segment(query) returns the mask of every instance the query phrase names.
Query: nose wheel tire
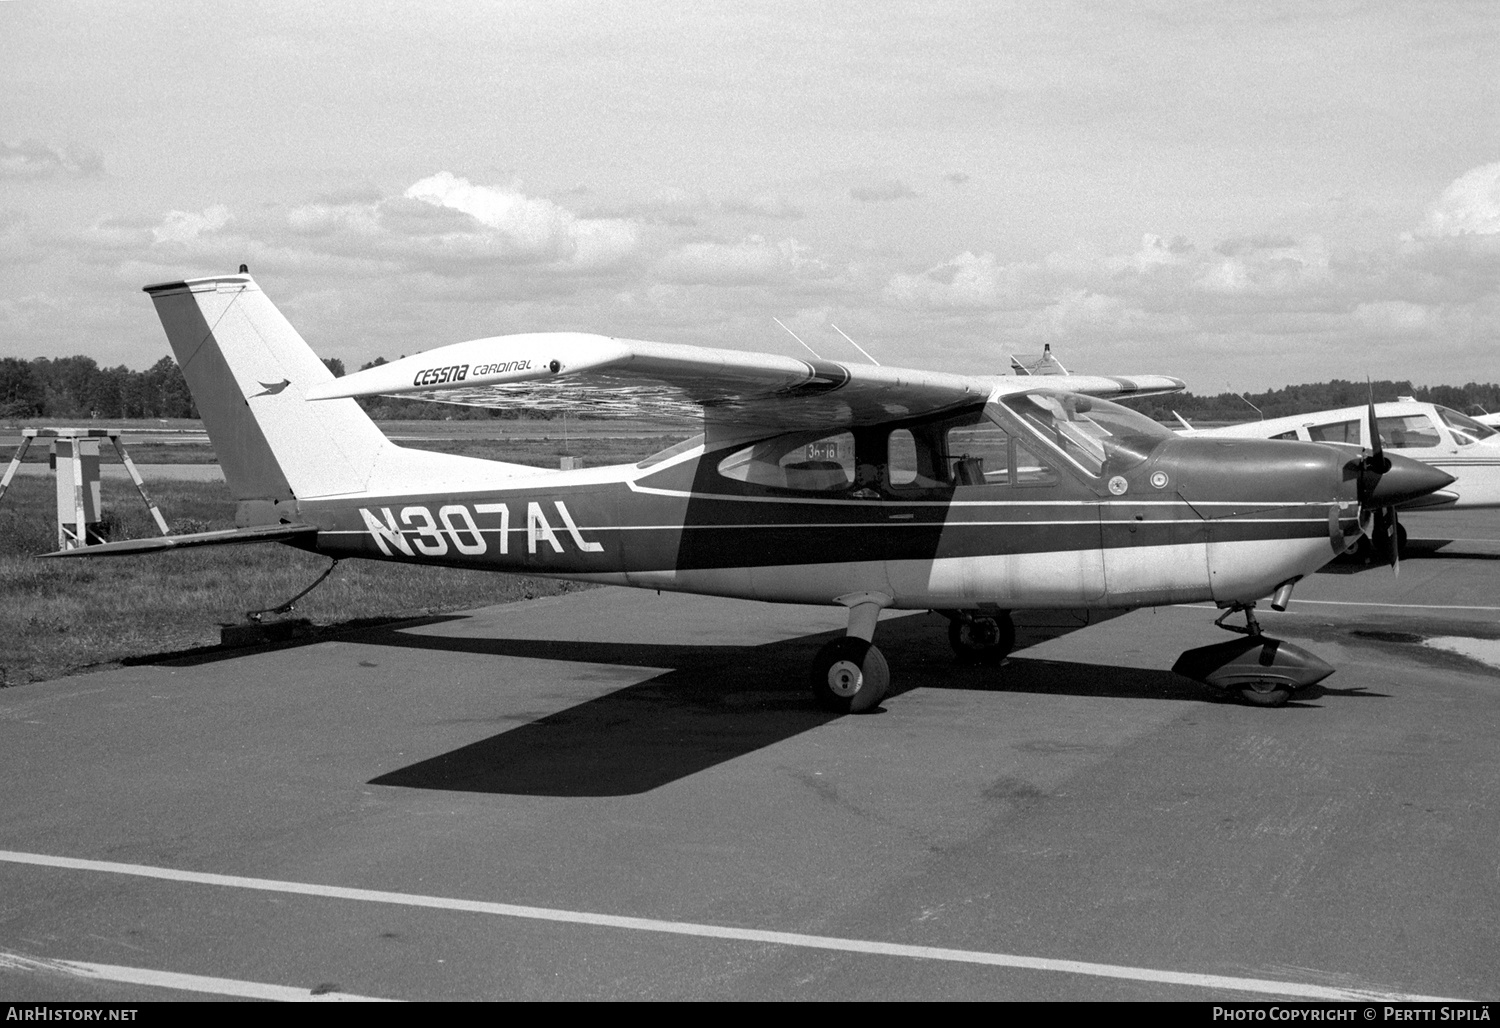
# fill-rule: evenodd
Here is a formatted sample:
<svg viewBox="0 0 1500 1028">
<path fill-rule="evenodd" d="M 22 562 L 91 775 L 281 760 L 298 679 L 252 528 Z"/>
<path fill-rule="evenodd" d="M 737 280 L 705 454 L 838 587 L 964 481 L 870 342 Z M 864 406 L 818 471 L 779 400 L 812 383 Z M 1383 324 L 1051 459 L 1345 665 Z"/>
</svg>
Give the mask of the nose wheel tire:
<svg viewBox="0 0 1500 1028">
<path fill-rule="evenodd" d="M 1279 707 L 1288 702 L 1292 690 L 1285 683 L 1267 680 L 1260 680 L 1241 686 L 1240 697 L 1248 704 L 1263 707 Z"/>
<path fill-rule="evenodd" d="M 955 618 L 949 621 L 949 643 L 959 660 L 964 663 L 997 664 L 1015 647 L 1015 628 L 1009 612 L 1003 612 L 997 615 L 981 615 L 968 618 Z"/>
<path fill-rule="evenodd" d="M 879 649 L 867 641 L 853 637 L 844 637 L 830 642 L 821 649 L 813 663 L 810 679 L 811 688 L 819 705 L 836 713 L 862 713 L 877 706 L 889 687 L 889 667 Z"/>
</svg>

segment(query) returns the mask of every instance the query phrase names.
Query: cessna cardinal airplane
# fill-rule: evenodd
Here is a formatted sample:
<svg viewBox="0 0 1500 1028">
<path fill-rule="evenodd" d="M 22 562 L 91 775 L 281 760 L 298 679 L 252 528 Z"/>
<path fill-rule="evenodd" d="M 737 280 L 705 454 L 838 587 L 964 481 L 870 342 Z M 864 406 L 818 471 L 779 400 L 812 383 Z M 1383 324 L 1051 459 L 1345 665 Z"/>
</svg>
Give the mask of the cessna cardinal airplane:
<svg viewBox="0 0 1500 1028">
<path fill-rule="evenodd" d="M 819 652 L 809 677 L 818 701 L 836 711 L 868 711 L 887 690 L 889 670 L 873 639 L 883 609 L 934 609 L 949 617 L 951 643 L 962 658 L 998 661 L 1015 641 L 1009 611 L 1019 608 L 1114 608 L 1207 601 L 1247 615 L 1242 639 L 1187 652 L 1177 664 L 1182 672 L 1272 705 L 1333 669 L 1297 647 L 1261 635 L 1250 607 L 1267 595 L 1283 610 L 1295 581 L 1321 567 L 1359 535 L 1362 509 L 1401 502 L 1446 486 L 1451 477 L 1417 462 L 1319 445 L 1181 437 L 1107 398 L 1177 390 L 1183 383 L 1163 376 L 973 377 L 566 333 L 514 335 L 457 343 L 336 380 L 242 267 L 242 273 L 147 286 L 238 503 L 238 529 L 104 544 L 53 556 L 97 556 L 209 544 L 278 541 L 322 554 L 522 572 L 631 586 L 848 608 L 848 632 Z M 388 441 L 350 397 L 568 380 L 587 388 L 666 387 L 702 410 L 703 433 L 630 465 L 561 471 L 402 448 Z"/>
<path fill-rule="evenodd" d="M 1399 549 L 1405 545 L 1406 533 L 1396 520 L 1395 510 L 1441 510 L 1500 507 L 1500 434 L 1495 428 L 1447 407 L 1406 398 L 1374 405 L 1375 443 L 1367 408 L 1352 407 L 1209 429 L 1187 428 L 1186 433 L 1200 437 L 1308 441 L 1368 447 L 1379 444 L 1388 452 L 1422 462 L 1454 477 L 1447 487 L 1396 504 L 1389 516 Z"/>
</svg>

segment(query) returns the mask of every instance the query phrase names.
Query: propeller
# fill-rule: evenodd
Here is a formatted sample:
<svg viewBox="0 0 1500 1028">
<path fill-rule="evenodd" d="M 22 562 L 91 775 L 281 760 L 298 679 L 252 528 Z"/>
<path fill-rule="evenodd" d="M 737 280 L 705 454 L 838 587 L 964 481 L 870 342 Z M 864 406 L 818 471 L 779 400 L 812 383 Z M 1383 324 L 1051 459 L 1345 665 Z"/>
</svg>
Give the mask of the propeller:
<svg viewBox="0 0 1500 1028">
<path fill-rule="evenodd" d="M 1359 460 L 1358 495 L 1363 509 L 1369 509 L 1373 506 L 1371 526 L 1366 532 L 1376 553 L 1399 574 L 1399 521 L 1395 505 L 1379 505 L 1376 496 L 1382 478 L 1392 470 L 1392 460 L 1384 454 L 1372 392 L 1367 409 L 1368 432 L 1371 443 L 1371 452 Z"/>
</svg>

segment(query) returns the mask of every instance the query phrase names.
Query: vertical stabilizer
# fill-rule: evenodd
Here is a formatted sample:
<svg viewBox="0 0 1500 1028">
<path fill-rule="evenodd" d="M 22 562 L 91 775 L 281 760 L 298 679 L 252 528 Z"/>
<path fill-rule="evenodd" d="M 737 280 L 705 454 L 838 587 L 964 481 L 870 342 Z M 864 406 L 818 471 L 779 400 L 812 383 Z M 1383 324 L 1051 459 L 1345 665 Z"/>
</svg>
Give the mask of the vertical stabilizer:
<svg viewBox="0 0 1500 1028">
<path fill-rule="evenodd" d="M 211 439 L 235 500 L 277 501 L 364 491 L 384 450 L 394 448 L 353 399 L 306 402 L 305 391 L 334 379 L 332 374 L 248 274 L 239 274 L 146 286 Z"/>
</svg>

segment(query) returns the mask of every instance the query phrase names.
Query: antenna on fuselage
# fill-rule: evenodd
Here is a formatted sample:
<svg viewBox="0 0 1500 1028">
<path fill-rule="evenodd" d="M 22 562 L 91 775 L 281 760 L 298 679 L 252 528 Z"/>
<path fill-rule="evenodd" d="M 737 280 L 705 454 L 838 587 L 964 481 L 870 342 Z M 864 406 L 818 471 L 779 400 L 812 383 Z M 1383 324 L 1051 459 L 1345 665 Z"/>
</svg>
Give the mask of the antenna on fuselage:
<svg viewBox="0 0 1500 1028">
<path fill-rule="evenodd" d="M 850 337 L 835 325 L 830 326 L 853 346 L 875 366 L 881 366 L 879 361 L 874 358 L 862 347 Z"/>
<path fill-rule="evenodd" d="M 773 321 L 809 351 L 817 359 L 822 360 L 821 356 L 807 344 L 794 332 L 785 325 L 777 318 L 773 317 Z"/>
</svg>

